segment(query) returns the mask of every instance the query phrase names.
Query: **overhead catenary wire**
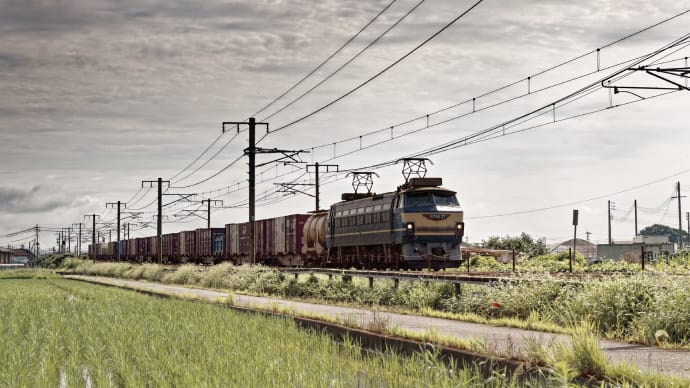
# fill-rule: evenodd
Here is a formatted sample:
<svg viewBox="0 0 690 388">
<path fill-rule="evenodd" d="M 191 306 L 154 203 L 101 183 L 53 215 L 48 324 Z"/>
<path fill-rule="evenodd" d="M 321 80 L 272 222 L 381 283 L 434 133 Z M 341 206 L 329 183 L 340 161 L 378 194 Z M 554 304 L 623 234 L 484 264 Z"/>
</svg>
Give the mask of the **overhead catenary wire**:
<svg viewBox="0 0 690 388">
<path fill-rule="evenodd" d="M 389 3 L 356 33 L 331 54 L 311 71 L 296 83 L 253 114 L 249 117 L 255 117 L 284 97 L 300 85 L 319 70 L 351 43 L 393 5 L 398 0 L 393 0 Z"/>
<path fill-rule="evenodd" d="M 647 31 L 672 20 L 684 15 L 687 14 L 690 10 L 685 10 L 661 21 L 625 36 L 614 41 L 601 46 L 600 49 L 606 48 L 612 46 L 625 40 Z M 541 71 L 534 74 L 530 77 L 535 77 L 584 57 L 591 54 L 600 51 L 598 50 L 591 50 L 591 51 Z M 445 111 L 469 102 L 471 100 L 467 100 L 436 111 L 423 116 L 394 125 L 395 126 L 403 125 L 425 117 Z M 474 98 L 480 98 L 525 81 L 522 79 L 509 84 L 481 95 Z M 190 166 L 200 159 L 208 150 L 213 145 L 220 139 L 220 135 L 195 161 L 190 164 Z M 313 147 L 311 148 L 316 148 L 330 146 L 331 143 Z M 368 134 L 381 132 L 389 129 L 387 128 L 368 133 Z M 357 137 L 343 140 L 342 142 L 354 140 Z M 390 3 L 381 13 L 385 11 L 393 3 Z M 182 171 L 174 176 L 175 177 L 179 176 L 183 171 Z M 214 157 L 210 158 L 204 165 L 216 156 L 214 154 Z M 380 143 L 365 147 L 369 148 Z M 403 134 L 408 136 L 408 133 Z M 396 136 L 397 138 L 402 136 Z M 367 134 L 361 135 L 366 136 Z M 357 152 L 358 150 L 352 151 Z M 433 125 L 438 125 L 438 123 Z"/>
<path fill-rule="evenodd" d="M 172 182 L 171 184 L 177 184 L 182 181 L 183 181 L 194 174 L 200 170 L 204 167 L 219 155 L 229 144 L 233 142 L 240 132 L 238 131 L 213 155 L 201 165 L 191 172 L 178 180 Z"/>
<path fill-rule="evenodd" d="M 452 117 L 438 122 L 430 123 L 429 119 L 436 115 L 459 107 L 463 105 L 473 103 L 478 100 L 520 84 L 531 78 L 532 79 L 592 54 L 597 53 L 600 49 L 595 49 L 533 74 L 529 77 L 520 79 L 479 95 L 437 110 L 375 130 L 365 132 L 361 134 L 343 139 L 305 148 L 315 150 L 328 147 L 332 147 L 357 140 L 361 140 L 369 136 L 373 136 L 390 131 L 391 138 L 378 141 L 372 144 L 365 145 L 346 153 L 342 153 L 324 161 L 334 160 L 338 157 L 351 154 L 399 139 L 406 136 L 433 128 L 457 119 L 511 102 L 544 91 L 596 74 L 642 58 L 639 56 L 604 67 L 599 67 L 595 70 L 575 76 L 563 81 L 553 83 L 538 89 L 527 91 L 522 94 L 491 104 L 480 107 L 469 112 Z M 601 49 L 610 47 L 686 14 L 690 11 L 686 10 L 640 30 L 634 32 L 602 46 Z M 405 132 L 401 134 L 393 135 L 393 129 L 422 120 L 426 120 L 426 124 L 415 130 Z"/>
<path fill-rule="evenodd" d="M 398 0 L 393 0 L 387 5 L 381 11 L 354 35 L 323 61 L 315 68 L 291 87 L 253 114 L 249 117 L 254 117 L 284 97 L 289 93 L 300 85 L 306 80 L 319 70 L 334 57 L 353 41 L 366 29 L 372 24 Z M 206 154 L 220 139 L 224 134 L 223 132 L 193 161 L 170 179 L 172 181 L 190 168 Z M 172 183 L 176 184 L 182 181 L 201 169 L 211 161 L 217 157 L 219 153 L 225 149 L 235 138 L 241 131 L 238 130 L 235 136 L 223 146 L 203 164 L 191 173 Z"/>
<path fill-rule="evenodd" d="M 406 19 L 411 14 L 417 10 L 424 2 L 426 0 L 421 0 L 409 10 L 401 17 L 356 54 L 337 68 L 323 79 L 292 100 L 260 121 L 266 121 L 272 118 L 286 109 L 290 107 L 318 88 L 348 66 L 382 39 L 386 35 Z"/>
<path fill-rule="evenodd" d="M 199 185 L 208 181 L 216 177 L 236 164 L 244 155 L 240 155 L 235 159 L 227 165 L 220 170 L 204 179 L 201 180 L 191 184 L 180 186 L 171 186 L 171 188 L 176 189 L 181 189 L 193 187 Z"/>
<path fill-rule="evenodd" d="M 313 116 L 351 95 L 371 82 L 410 56 L 422 47 L 424 46 L 458 21 L 480 4 L 484 0 L 479 0 L 429 37 L 389 65 L 352 89 L 342 95 L 313 111 L 275 129 L 263 135 L 257 142 L 257 144 L 261 142 L 268 135 L 285 129 L 292 126 Z"/>
</svg>

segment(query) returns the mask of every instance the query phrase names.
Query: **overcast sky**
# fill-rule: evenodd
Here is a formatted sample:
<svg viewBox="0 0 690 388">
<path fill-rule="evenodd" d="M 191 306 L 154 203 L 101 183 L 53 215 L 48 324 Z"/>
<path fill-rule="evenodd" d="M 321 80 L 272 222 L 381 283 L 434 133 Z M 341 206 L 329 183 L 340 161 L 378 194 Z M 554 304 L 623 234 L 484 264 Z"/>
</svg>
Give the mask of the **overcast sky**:
<svg viewBox="0 0 690 388">
<path fill-rule="evenodd" d="M 309 73 L 390 4 L 391 0 L 332 0 L 212 1 L 0 0 L 0 215 L 0 236 L 33 226 L 60 227 L 83 221 L 83 214 L 98 213 L 112 221 L 115 212 L 105 209 L 106 202 L 127 201 L 130 209 L 144 208 L 141 221 L 151 221 L 156 190 L 140 190 L 142 180 L 169 179 L 173 184 L 167 193 L 205 193 L 197 198 L 220 198 L 227 207 L 246 201 L 246 159 L 242 159 L 213 178 L 194 186 L 235 161 L 247 145 L 247 132 L 240 133 L 223 150 L 236 131 L 230 130 L 197 162 L 177 176 L 221 134 L 221 121 L 243 121 L 254 114 L 275 130 L 335 100 L 396 61 L 474 4 L 471 0 L 396 0 L 378 19 L 304 83 L 258 115 L 258 111 Z M 319 113 L 268 136 L 258 146 L 305 150 L 302 161 L 337 164 L 346 171 L 410 155 L 504 122 L 554 102 L 625 68 L 634 59 L 658 49 L 688 33 L 689 13 L 611 46 L 607 44 L 687 10 L 687 4 L 672 0 L 484 1 L 446 30 L 373 81 Z M 690 94 L 686 90 L 655 98 L 646 90 L 611 95 L 604 89 L 555 108 L 557 120 L 602 109 L 599 113 L 550 124 L 552 112 L 512 129 L 525 131 L 432 155 L 428 175 L 443 177 L 445 186 L 456 191 L 465 212 L 467 237 L 477 243 L 491 235 L 513 235 L 525 232 L 553 243 L 572 238 L 571 209 L 580 209 L 579 237 L 591 231 L 590 241 L 603 242 L 607 239 L 607 200 L 615 201 L 613 238 L 629 241 L 635 230 L 628 211 L 635 198 L 641 206 L 639 228 L 658 222 L 677 227 L 677 203 L 669 201 L 678 180 L 683 194 L 690 192 L 687 113 Z M 310 176 L 295 167 L 271 164 L 258 169 L 258 218 L 313 211 L 313 198 L 273 194 L 263 201 L 263 192 L 274 193 L 276 182 L 309 182 Z M 205 226 L 201 218 L 181 218 L 180 208 L 195 209 L 199 206 L 182 203 L 166 207 L 165 233 Z M 349 178 L 331 174 L 322 176 L 322 207 L 339 200 L 341 193 L 352 191 Z M 401 165 L 378 169 L 373 191 L 392 191 L 402 181 Z M 418 4 L 417 8 L 337 74 L 276 115 L 272 114 L 340 68 Z M 247 220 L 247 208 L 215 210 L 211 219 L 216 226 Z M 649 59 L 640 65 L 676 60 L 662 66 L 679 67 L 690 50 L 680 46 Z M 665 86 L 653 77 L 636 74 L 615 84 Z M 396 125 L 474 98 L 472 102 L 430 116 L 404 125 Z M 408 135 L 367 148 L 392 136 L 389 130 L 371 136 L 364 134 L 393 126 L 393 136 Z M 601 47 L 605 48 L 550 71 L 540 72 Z M 55 234 L 41 234 L 42 247 L 55 245 Z M 0 244 L 28 242 L 20 237 L 0 237 Z M 494 107 L 490 106 L 524 94 L 529 87 L 530 95 Z M 155 227 L 132 233 L 138 236 L 155 234 Z M 270 162 L 274 155 L 260 155 L 257 163 Z M 218 156 L 194 171 L 219 150 Z M 311 148 L 336 142 L 336 147 Z M 516 81 L 512 87 L 488 93 Z M 606 106 L 631 103 L 611 110 Z"/>
</svg>

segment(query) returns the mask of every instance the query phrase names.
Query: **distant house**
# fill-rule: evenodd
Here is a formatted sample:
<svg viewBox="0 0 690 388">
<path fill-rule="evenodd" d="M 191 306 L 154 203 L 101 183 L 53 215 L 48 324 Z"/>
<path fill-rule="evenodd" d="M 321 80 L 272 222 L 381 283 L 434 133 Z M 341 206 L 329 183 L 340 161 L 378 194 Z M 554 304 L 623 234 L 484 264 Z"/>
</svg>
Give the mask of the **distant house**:
<svg viewBox="0 0 690 388">
<path fill-rule="evenodd" d="M 644 236 L 640 235 L 634 237 L 632 241 L 619 241 L 612 244 L 601 244 L 597 245 L 598 253 L 602 258 L 617 259 L 626 259 L 624 260 L 640 262 L 643 249 L 644 249 L 646 259 L 655 259 L 662 255 L 668 255 L 674 253 L 675 249 L 674 244 L 669 241 L 667 236 Z"/>
<path fill-rule="evenodd" d="M 13 252 L 12 250 L 0 247 L 0 264 L 9 264 Z"/>
<path fill-rule="evenodd" d="M 575 246 L 576 251 L 586 258 L 596 257 L 598 253 L 597 245 L 585 240 L 577 238 Z M 568 250 L 573 248 L 573 239 L 569 239 L 560 243 L 553 244 L 549 246 L 549 252 L 554 253 L 568 252 Z"/>
<path fill-rule="evenodd" d="M 18 264 L 29 265 L 34 262 L 35 255 L 29 250 L 24 248 L 18 249 L 13 249 L 11 254 L 10 263 L 13 264 Z"/>
</svg>

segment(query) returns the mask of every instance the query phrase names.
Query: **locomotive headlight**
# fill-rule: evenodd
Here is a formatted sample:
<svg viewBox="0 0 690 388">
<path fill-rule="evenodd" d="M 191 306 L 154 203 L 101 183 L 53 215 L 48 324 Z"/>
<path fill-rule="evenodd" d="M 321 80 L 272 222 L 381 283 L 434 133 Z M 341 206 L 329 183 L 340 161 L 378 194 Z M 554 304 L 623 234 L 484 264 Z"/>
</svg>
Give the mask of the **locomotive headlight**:
<svg viewBox="0 0 690 388">
<path fill-rule="evenodd" d="M 460 222 L 456 224 L 456 236 L 461 237 L 464 235 L 464 222 Z"/>
<path fill-rule="evenodd" d="M 414 223 L 412 222 L 408 222 L 407 224 L 406 222 L 406 227 L 407 235 L 411 235 L 410 236 L 414 235 L 415 227 Z"/>
</svg>

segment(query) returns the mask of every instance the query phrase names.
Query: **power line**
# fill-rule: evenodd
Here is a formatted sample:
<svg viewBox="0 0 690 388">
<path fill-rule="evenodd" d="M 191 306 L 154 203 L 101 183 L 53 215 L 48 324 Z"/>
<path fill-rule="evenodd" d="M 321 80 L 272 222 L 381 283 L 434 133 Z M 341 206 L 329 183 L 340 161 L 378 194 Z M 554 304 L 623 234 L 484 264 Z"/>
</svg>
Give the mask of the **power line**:
<svg viewBox="0 0 690 388">
<path fill-rule="evenodd" d="M 416 5 L 409 10 L 401 17 L 361 50 L 338 68 L 327 76 L 322 80 L 288 103 L 260 121 L 266 121 L 288 108 L 316 89 L 329 80 L 363 54 L 403 21 L 419 7 L 426 0 L 420 0 Z"/>
<path fill-rule="evenodd" d="M 598 200 L 636 190 L 659 183 L 664 181 L 690 172 L 690 169 L 686 169 L 665 177 L 639 185 L 628 188 L 622 190 L 593 197 L 581 200 L 535 209 L 490 215 L 482 216 L 466 217 L 466 219 L 481 219 L 492 218 L 516 215 L 540 212 L 550 210 L 566 207 Z"/>
<path fill-rule="evenodd" d="M 398 0 L 393 0 L 386 6 L 363 27 L 329 56 L 310 72 L 295 84 L 249 117 L 256 117 L 270 106 L 285 96 L 300 85 L 307 79 L 319 70 L 328 62 L 333 58 L 352 42 L 366 29 L 372 24 L 387 10 Z"/>
<path fill-rule="evenodd" d="M 529 81 L 548 72 L 595 53 L 599 55 L 601 49 L 610 47 L 621 42 L 686 14 L 690 11 L 686 10 L 607 44 L 598 49 L 595 49 L 538 72 L 528 77 L 507 84 L 479 95 L 423 115 L 359 135 L 307 148 L 316 149 L 331 147 L 335 149 L 337 145 L 354 141 L 360 139 L 360 148 L 349 152 L 336 155 L 335 150 L 333 157 L 323 161 L 329 161 L 367 149 L 444 124 L 473 114 L 482 111 L 515 101 L 524 97 L 554 88 L 615 67 L 644 58 L 640 56 L 616 63 L 603 68 L 598 65 L 596 71 L 587 72 L 570 78 L 564 81 L 556 82 L 532 91 L 529 86 Z M 527 81 L 528 87 L 525 93 L 496 103 L 475 109 L 474 104 L 481 98 L 497 93 Z M 435 123 L 430 123 L 430 118 L 436 115 L 469 103 L 473 103 L 473 110 Z M 426 118 L 426 125 L 420 128 L 397 135 L 392 134 L 394 129 Z M 379 141 L 366 146 L 362 145 L 363 138 L 380 134 L 390 131 L 392 138 Z M 671 55 L 682 48 L 666 55 Z M 659 65 L 659 60 L 654 62 Z"/>
<path fill-rule="evenodd" d="M 238 162 L 244 155 L 240 155 L 240 156 L 233 160 L 233 161 L 217 172 L 206 178 L 197 182 L 188 185 L 171 187 L 171 188 L 178 189 L 189 188 L 206 182 L 212 179 L 227 170 Z"/>
<path fill-rule="evenodd" d="M 170 178 L 168 179 L 171 180 L 175 178 L 183 173 L 188 169 L 195 163 L 203 157 L 203 155 L 207 153 L 220 139 L 224 134 L 225 133 L 221 133 L 221 134 L 217 136 L 211 144 L 205 148 L 200 155 L 176 174 Z"/>
<path fill-rule="evenodd" d="M 368 79 L 349 91 L 334 100 L 303 116 L 265 134 L 256 142 L 259 143 L 269 134 L 277 132 L 289 127 L 317 114 L 352 94 L 368 84 L 398 64 L 418 50 L 451 26 L 480 4 L 484 0 L 478 0 L 478 1 L 428 38 L 404 55 Z"/>
<path fill-rule="evenodd" d="M 204 167 L 210 162 L 218 156 L 233 140 L 238 136 L 240 132 L 238 131 L 213 155 L 207 160 L 193 171 L 176 181 L 175 181 L 171 183 L 176 184 L 186 179 L 190 176 L 194 174 Z"/>
</svg>

